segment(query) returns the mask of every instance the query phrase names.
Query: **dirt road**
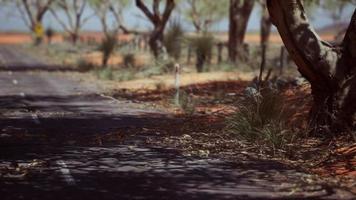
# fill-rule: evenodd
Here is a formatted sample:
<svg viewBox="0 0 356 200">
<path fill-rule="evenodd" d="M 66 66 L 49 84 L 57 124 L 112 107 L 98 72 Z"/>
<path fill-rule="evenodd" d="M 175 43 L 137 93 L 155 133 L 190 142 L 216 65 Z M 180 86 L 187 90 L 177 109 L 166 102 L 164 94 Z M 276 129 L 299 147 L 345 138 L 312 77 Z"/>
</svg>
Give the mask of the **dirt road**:
<svg viewBox="0 0 356 200">
<path fill-rule="evenodd" d="M 35 67 L 39 62 L 27 55 L 18 55 L 14 49 L 0 47 L 0 58 L 3 63 L 7 63 L 8 71 L 0 72 L 0 191 L 2 200 L 13 199 L 354 199 L 353 195 L 344 189 L 311 182 L 312 176 L 287 167 L 277 162 L 247 159 L 232 163 L 213 158 L 199 158 L 183 156 L 177 150 L 158 147 L 149 147 L 144 144 L 145 134 L 125 139 L 120 143 L 107 144 L 100 142 L 100 137 L 121 131 L 123 139 L 130 129 L 141 130 L 153 128 L 158 124 L 180 124 L 179 120 L 166 113 L 145 108 L 140 105 L 100 95 L 100 91 L 93 85 L 84 85 L 77 81 L 48 72 L 17 71 L 12 73 L 11 67 L 24 63 L 24 67 Z M 93 142 L 92 138 L 98 138 L 98 142 Z"/>
</svg>

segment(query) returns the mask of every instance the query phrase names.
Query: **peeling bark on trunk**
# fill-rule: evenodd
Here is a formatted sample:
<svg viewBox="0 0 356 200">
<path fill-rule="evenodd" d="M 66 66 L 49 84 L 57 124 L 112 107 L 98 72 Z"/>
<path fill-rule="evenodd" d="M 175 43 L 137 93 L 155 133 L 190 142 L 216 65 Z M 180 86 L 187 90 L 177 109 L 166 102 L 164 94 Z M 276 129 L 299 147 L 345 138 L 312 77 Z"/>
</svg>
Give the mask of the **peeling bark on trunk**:
<svg viewBox="0 0 356 200">
<path fill-rule="evenodd" d="M 254 4 L 255 0 L 230 0 L 229 32 L 229 40 L 228 45 L 229 57 L 230 61 L 235 62 L 239 59 L 243 59 L 243 43 L 247 27 L 248 21 L 250 17 Z"/>
<path fill-rule="evenodd" d="M 306 16 L 302 0 L 268 0 L 267 5 L 273 23 L 277 28 L 290 55 L 297 65 L 300 72 L 310 83 L 312 88 L 313 104 L 310 114 L 310 126 L 314 133 L 322 134 L 329 133 L 339 133 L 353 127 L 354 123 L 354 117 L 356 110 L 356 13 L 356 9 L 353 15 L 347 32 L 341 46 L 333 46 L 322 41 L 310 25 Z"/>
</svg>

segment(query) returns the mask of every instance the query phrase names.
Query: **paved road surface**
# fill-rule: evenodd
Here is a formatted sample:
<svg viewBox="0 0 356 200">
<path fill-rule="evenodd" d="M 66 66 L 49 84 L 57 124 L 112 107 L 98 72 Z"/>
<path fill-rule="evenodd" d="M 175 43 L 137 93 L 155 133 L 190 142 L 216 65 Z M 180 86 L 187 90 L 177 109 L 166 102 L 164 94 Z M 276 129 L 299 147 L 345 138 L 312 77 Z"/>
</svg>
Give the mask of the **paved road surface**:
<svg viewBox="0 0 356 200">
<path fill-rule="evenodd" d="M 153 127 L 159 123 L 180 123 L 169 115 L 158 111 L 143 109 L 138 105 L 101 96 L 99 91 L 93 86 L 83 85 L 78 82 L 49 73 L 37 72 L 8 72 L 0 72 L 0 167 L 1 171 L 0 182 L 1 199 L 163 199 L 352 199 L 356 197 L 342 189 L 308 183 L 310 175 L 298 172 L 275 162 L 255 160 L 242 160 L 238 163 L 231 163 L 215 159 L 185 157 L 174 149 L 156 148 L 144 146 L 139 138 L 116 145 L 70 145 L 70 138 L 86 137 L 94 135 L 102 135 L 119 130 L 125 130 L 130 128 Z M 0 58 L 9 63 L 14 62 L 23 63 L 21 59 L 31 60 L 28 55 L 18 55 L 15 50 L 9 47 L 0 47 Z M 34 59 L 33 64 L 38 63 Z"/>
</svg>

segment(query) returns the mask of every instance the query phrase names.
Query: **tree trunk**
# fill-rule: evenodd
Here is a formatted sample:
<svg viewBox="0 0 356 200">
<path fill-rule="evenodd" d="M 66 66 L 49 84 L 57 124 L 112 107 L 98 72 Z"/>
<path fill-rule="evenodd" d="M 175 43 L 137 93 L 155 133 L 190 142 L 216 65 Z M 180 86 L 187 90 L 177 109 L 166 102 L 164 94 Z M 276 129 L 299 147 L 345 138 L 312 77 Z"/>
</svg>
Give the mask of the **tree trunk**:
<svg viewBox="0 0 356 200">
<path fill-rule="evenodd" d="M 154 31 L 151 32 L 149 40 L 149 45 L 152 52 L 156 59 L 160 55 L 163 50 L 162 51 L 163 46 L 164 30 L 164 26 L 162 29 L 162 25 L 156 25 Z"/>
<path fill-rule="evenodd" d="M 152 1 L 152 11 L 148 9 L 148 8 L 142 0 L 136 0 L 136 5 L 146 16 L 151 22 L 154 26 L 154 30 L 151 32 L 149 40 L 149 45 L 156 59 L 158 57 L 162 51 L 163 46 L 164 32 L 165 27 L 170 17 L 172 12 L 175 7 L 175 1 L 173 0 L 166 0 L 166 5 L 163 11 L 163 13 L 160 12 L 160 8 L 159 8 L 161 1 L 162 0 L 156 0 Z"/>
<path fill-rule="evenodd" d="M 264 44 L 267 48 L 268 47 L 268 43 L 270 35 L 272 23 L 270 19 L 270 18 L 265 1 L 262 1 L 261 4 L 262 9 L 261 20 L 261 25 L 260 29 L 261 29 L 260 33 L 261 41 L 261 48 L 262 48 Z"/>
<path fill-rule="evenodd" d="M 235 62 L 240 58 L 242 58 L 243 54 L 243 43 L 247 27 L 248 22 L 254 5 L 255 0 L 230 0 L 229 33 L 229 40 L 228 44 L 229 56 L 230 61 Z"/>
<path fill-rule="evenodd" d="M 77 33 L 71 33 L 70 36 L 72 44 L 75 45 L 77 44 L 79 38 L 79 34 Z"/>
<path fill-rule="evenodd" d="M 306 16 L 302 0 L 268 0 L 267 4 L 272 22 L 277 28 L 290 55 L 297 65 L 300 72 L 311 84 L 313 99 L 313 105 L 310 114 L 309 124 L 314 133 L 320 134 L 331 133 L 339 133 L 353 127 L 354 123 L 354 116 L 356 109 L 356 9 L 353 15 L 347 32 L 341 46 L 333 46 L 322 41 L 310 25 Z"/>
<path fill-rule="evenodd" d="M 32 34 L 34 35 L 34 45 L 37 46 L 41 44 L 43 40 L 44 35 L 43 24 L 42 26 L 42 21 L 36 21 L 31 27 Z"/>
<path fill-rule="evenodd" d="M 198 73 L 200 73 L 204 71 L 204 66 L 207 58 L 206 55 L 203 54 L 197 51 L 196 54 L 196 60 L 197 58 L 196 64 L 196 68 Z"/>
<path fill-rule="evenodd" d="M 105 53 L 102 57 L 102 65 L 103 67 L 107 67 L 110 57 L 109 55 L 105 55 Z"/>
<path fill-rule="evenodd" d="M 223 59 L 222 56 L 223 52 L 224 44 L 223 42 L 219 42 L 217 45 L 218 60 L 217 58 L 217 60 L 218 64 L 222 63 Z"/>
</svg>

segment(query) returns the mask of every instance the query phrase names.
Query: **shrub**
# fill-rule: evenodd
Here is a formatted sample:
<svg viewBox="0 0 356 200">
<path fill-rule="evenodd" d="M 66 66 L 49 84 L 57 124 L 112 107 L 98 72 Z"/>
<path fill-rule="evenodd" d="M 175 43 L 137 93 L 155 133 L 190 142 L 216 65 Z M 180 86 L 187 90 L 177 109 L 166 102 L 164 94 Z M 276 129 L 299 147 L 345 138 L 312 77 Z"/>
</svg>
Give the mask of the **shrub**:
<svg viewBox="0 0 356 200">
<path fill-rule="evenodd" d="M 131 80 L 135 78 L 135 71 L 134 71 L 130 69 L 114 70 L 110 68 L 102 68 L 104 69 L 99 69 L 95 71 L 96 75 L 99 79 L 106 80 L 123 81 L 127 81 Z"/>
<path fill-rule="evenodd" d="M 46 36 L 48 40 L 48 44 L 51 44 L 53 36 L 54 36 L 55 32 L 51 27 L 48 27 L 45 32 Z"/>
<path fill-rule="evenodd" d="M 136 59 L 135 60 L 135 55 L 132 53 L 127 53 L 123 55 L 123 63 L 125 68 L 131 68 L 135 67 Z"/>
<path fill-rule="evenodd" d="M 128 69 L 129 70 L 119 70 L 114 72 L 113 75 L 113 80 L 118 81 L 128 81 L 134 79 L 135 77 L 136 72 L 132 70 Z"/>
<path fill-rule="evenodd" d="M 267 88 L 263 89 L 259 92 L 252 88 L 248 88 L 256 92 L 250 92 L 238 103 L 238 111 L 229 118 L 228 121 L 227 130 L 238 137 L 240 139 L 249 142 L 270 147 L 274 150 L 286 147 L 286 145 L 294 139 L 293 135 L 287 126 L 287 121 L 291 114 L 284 108 L 284 100 L 281 95 L 277 91 Z"/>
<path fill-rule="evenodd" d="M 188 93 L 184 91 L 181 91 L 179 94 L 179 102 L 178 102 L 180 107 L 183 111 L 185 114 L 189 115 L 193 115 L 196 111 L 196 105 L 197 103 L 195 99 Z"/>
<path fill-rule="evenodd" d="M 105 37 L 102 42 L 99 48 L 99 49 L 102 53 L 102 64 L 103 66 L 107 66 L 109 60 L 111 56 L 114 52 L 117 44 L 117 40 L 116 35 L 110 35 L 106 37 Z"/>
<path fill-rule="evenodd" d="M 96 74 L 99 79 L 108 80 L 113 80 L 113 70 L 110 68 L 105 68 L 103 69 L 98 69 L 96 72 Z"/>
<path fill-rule="evenodd" d="M 170 56 L 177 60 L 179 59 L 181 55 L 182 47 L 184 36 L 184 31 L 182 26 L 180 22 L 178 21 L 173 21 L 168 28 L 164 38 L 164 42 L 163 42 L 169 56 Z"/>
<path fill-rule="evenodd" d="M 202 35 L 191 39 L 191 45 L 194 50 L 196 54 L 196 60 L 197 58 L 196 64 L 196 68 L 198 72 L 203 72 L 204 70 L 204 66 L 207 60 L 212 57 L 212 52 L 214 45 L 214 40 L 213 36 L 206 34 L 204 34 Z"/>
<path fill-rule="evenodd" d="M 161 75 L 167 73 L 172 73 L 174 70 L 175 61 L 171 59 L 163 60 L 165 59 L 155 59 L 151 64 L 145 67 L 145 68 L 141 73 L 140 71 L 141 76 L 145 77 L 149 77 L 157 75 Z"/>
<path fill-rule="evenodd" d="M 82 58 L 78 60 L 77 63 L 77 67 L 78 71 L 83 72 L 85 72 L 95 69 L 95 65 L 93 63 L 89 62 Z"/>
</svg>

